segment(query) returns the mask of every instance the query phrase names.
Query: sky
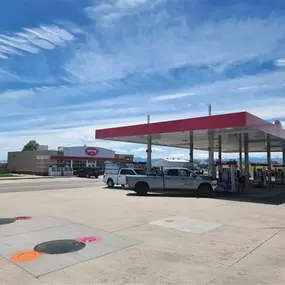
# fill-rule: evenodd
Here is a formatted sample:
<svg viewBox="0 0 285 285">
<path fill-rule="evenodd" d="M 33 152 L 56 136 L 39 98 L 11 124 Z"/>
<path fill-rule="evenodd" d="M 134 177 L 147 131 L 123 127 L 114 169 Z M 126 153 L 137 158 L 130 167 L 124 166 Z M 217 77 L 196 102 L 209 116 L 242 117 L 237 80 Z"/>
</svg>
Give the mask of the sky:
<svg viewBox="0 0 285 285">
<path fill-rule="evenodd" d="M 0 159 L 6 159 L 8 151 L 21 150 L 24 144 L 32 139 L 50 147 L 80 145 L 94 145 L 113 149 L 118 152 L 131 153 L 141 157 L 145 157 L 145 146 L 115 142 L 95 141 L 93 130 L 110 127 L 144 123 L 149 112 L 152 122 L 207 115 L 207 105 L 212 103 L 212 114 L 218 114 L 239 111 L 247 111 L 270 121 L 278 119 L 284 124 L 285 118 L 285 1 L 278 0 L 121 0 L 0 0 Z M 188 157 L 188 151 L 155 147 L 153 151 L 153 157 Z M 203 158 L 207 154 L 195 151 L 196 158 Z"/>
</svg>

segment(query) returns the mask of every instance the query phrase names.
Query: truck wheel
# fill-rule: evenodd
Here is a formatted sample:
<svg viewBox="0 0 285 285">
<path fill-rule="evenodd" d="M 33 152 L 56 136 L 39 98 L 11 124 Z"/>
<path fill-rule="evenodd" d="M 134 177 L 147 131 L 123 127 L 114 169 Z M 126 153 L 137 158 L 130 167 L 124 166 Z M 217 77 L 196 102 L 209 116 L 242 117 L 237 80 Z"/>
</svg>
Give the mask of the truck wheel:
<svg viewBox="0 0 285 285">
<path fill-rule="evenodd" d="M 148 193 L 149 189 L 149 188 L 148 184 L 144 183 L 137 183 L 135 186 L 135 187 L 134 191 L 138 194 L 136 195 L 142 196 L 146 195 Z"/>
<path fill-rule="evenodd" d="M 206 184 L 201 184 L 198 189 L 198 195 L 201 197 L 212 197 L 214 192 L 213 191 L 212 186 L 209 184 L 204 183 Z"/>
<path fill-rule="evenodd" d="M 99 176 L 97 175 L 95 176 L 96 180 Z"/>
<path fill-rule="evenodd" d="M 113 188 L 114 187 L 114 183 L 112 179 L 108 179 L 107 182 L 108 189 L 109 188 Z"/>
</svg>

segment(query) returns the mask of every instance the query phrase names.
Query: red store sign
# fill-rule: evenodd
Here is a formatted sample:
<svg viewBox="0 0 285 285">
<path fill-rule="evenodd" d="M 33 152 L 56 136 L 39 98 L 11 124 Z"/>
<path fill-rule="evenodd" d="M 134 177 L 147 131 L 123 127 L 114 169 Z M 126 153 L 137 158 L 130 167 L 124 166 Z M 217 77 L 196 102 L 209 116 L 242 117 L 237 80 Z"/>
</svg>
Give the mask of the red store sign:
<svg viewBox="0 0 285 285">
<path fill-rule="evenodd" d="M 96 156 L 99 152 L 97 148 L 91 147 L 89 147 L 85 149 L 85 153 L 90 156 Z"/>
</svg>

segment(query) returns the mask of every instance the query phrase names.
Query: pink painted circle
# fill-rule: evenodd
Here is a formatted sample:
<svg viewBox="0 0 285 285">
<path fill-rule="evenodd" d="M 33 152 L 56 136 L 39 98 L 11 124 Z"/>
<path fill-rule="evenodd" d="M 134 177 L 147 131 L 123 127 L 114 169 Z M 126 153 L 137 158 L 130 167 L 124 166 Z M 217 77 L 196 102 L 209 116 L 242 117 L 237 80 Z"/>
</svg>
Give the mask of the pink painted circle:
<svg viewBox="0 0 285 285">
<path fill-rule="evenodd" d="M 77 242 L 90 243 L 96 243 L 101 241 L 101 238 L 96 236 L 91 236 L 89 237 L 80 237 L 76 239 Z"/>
<path fill-rule="evenodd" d="M 14 218 L 16 220 L 27 220 L 32 218 L 28 216 L 19 216 Z"/>
</svg>

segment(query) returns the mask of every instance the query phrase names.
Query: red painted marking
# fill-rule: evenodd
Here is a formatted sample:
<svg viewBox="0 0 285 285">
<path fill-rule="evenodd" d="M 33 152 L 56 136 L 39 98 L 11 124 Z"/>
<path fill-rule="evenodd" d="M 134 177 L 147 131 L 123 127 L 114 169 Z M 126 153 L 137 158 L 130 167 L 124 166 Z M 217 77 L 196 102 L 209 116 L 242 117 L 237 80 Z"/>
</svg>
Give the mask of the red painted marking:
<svg viewBox="0 0 285 285">
<path fill-rule="evenodd" d="M 90 237 L 80 237 L 76 239 L 77 242 L 90 243 L 96 243 L 101 241 L 101 238 L 100 237 L 92 236 Z"/>
<path fill-rule="evenodd" d="M 11 256 L 11 261 L 16 262 L 26 262 L 31 261 L 38 258 L 42 256 L 44 254 L 31 250 L 33 251 L 25 251 L 19 252 Z"/>
<path fill-rule="evenodd" d="M 32 218 L 28 216 L 19 216 L 14 218 L 16 220 L 27 220 Z"/>
</svg>

